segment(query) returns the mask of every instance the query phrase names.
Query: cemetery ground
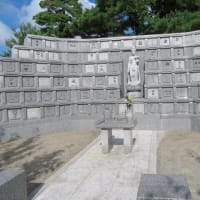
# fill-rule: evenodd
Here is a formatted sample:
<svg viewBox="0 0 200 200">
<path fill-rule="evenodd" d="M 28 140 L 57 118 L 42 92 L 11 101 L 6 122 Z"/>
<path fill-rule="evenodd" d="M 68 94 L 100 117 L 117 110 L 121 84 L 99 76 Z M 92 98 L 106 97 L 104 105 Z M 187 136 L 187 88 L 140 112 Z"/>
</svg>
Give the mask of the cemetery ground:
<svg viewBox="0 0 200 200">
<path fill-rule="evenodd" d="M 167 135 L 161 142 L 158 149 L 157 167 L 158 173 L 165 174 L 176 174 L 183 175 L 186 177 L 194 200 L 199 200 L 200 198 L 200 133 L 194 132 L 174 132 L 167 134 Z"/>
<path fill-rule="evenodd" d="M 46 179 L 50 176 L 59 168 L 70 160 L 90 143 L 99 135 L 98 131 L 68 131 L 66 132 L 58 133 L 38 136 L 30 138 L 16 139 L 17 140 L 1 143 L 0 144 L 0 169 L 2 168 L 6 169 L 11 168 L 20 168 L 25 170 L 27 177 L 27 185 L 28 193 L 32 192 L 35 188 L 42 185 Z"/>
</svg>

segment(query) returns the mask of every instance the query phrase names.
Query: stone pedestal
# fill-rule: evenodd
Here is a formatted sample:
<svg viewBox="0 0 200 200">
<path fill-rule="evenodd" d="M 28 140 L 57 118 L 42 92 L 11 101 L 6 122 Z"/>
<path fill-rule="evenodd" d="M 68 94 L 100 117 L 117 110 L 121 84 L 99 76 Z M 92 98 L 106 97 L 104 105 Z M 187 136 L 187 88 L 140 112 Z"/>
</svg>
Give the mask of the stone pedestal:
<svg viewBox="0 0 200 200">
<path fill-rule="evenodd" d="M 124 153 L 127 154 L 131 152 L 132 151 L 133 143 L 132 133 L 131 129 L 124 129 Z"/>
</svg>

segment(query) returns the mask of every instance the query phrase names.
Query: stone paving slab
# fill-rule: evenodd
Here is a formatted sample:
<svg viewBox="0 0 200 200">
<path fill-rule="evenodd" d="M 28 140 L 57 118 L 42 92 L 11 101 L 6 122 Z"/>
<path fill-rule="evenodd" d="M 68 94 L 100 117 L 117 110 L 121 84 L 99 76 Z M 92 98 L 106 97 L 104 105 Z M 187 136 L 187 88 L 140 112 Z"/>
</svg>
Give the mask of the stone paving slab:
<svg viewBox="0 0 200 200">
<path fill-rule="evenodd" d="M 110 153 L 106 154 L 102 154 L 100 141 L 98 140 L 91 146 L 74 162 L 65 166 L 58 175 L 46 183 L 44 186 L 35 196 L 32 200 L 106 200 L 136 200 L 140 179 L 142 173 L 156 173 L 156 160 L 157 138 L 157 131 L 133 131 L 133 138 L 136 138 L 132 153 L 125 155 L 123 149 L 123 145 L 114 145 Z M 113 134 L 114 137 L 123 138 L 123 134 L 122 130 L 114 130 Z"/>
</svg>

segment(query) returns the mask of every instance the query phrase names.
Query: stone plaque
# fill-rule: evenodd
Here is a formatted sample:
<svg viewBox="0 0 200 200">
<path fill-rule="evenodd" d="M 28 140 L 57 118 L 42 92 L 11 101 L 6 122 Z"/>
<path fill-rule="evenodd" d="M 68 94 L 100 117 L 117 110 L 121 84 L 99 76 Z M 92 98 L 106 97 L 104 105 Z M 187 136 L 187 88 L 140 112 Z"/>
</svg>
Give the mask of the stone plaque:
<svg viewBox="0 0 200 200">
<path fill-rule="evenodd" d="M 24 93 L 25 95 L 25 102 L 28 103 L 36 103 L 37 101 L 37 92 L 26 92 Z"/>
<path fill-rule="evenodd" d="M 193 55 L 200 55 L 200 47 L 194 47 L 193 51 Z"/>
<path fill-rule="evenodd" d="M 88 59 L 89 63 L 91 61 L 96 61 L 97 59 L 96 53 L 89 53 L 88 55 Z"/>
<path fill-rule="evenodd" d="M 116 99 L 120 98 L 119 91 L 120 90 L 107 90 L 107 98 L 110 99 Z"/>
<path fill-rule="evenodd" d="M 197 59 L 193 60 L 193 62 L 192 69 L 195 70 L 199 70 L 200 68 L 200 59 Z"/>
<path fill-rule="evenodd" d="M 4 72 L 11 73 L 15 73 L 16 71 L 16 66 L 14 62 L 3 62 L 3 66 Z"/>
<path fill-rule="evenodd" d="M 111 61 L 121 61 L 122 60 L 121 57 L 121 53 L 118 51 L 114 51 L 116 52 L 110 52 L 109 55 Z"/>
<path fill-rule="evenodd" d="M 38 60 L 45 60 L 46 59 L 46 55 L 45 52 L 41 51 L 34 51 L 34 58 Z"/>
<path fill-rule="evenodd" d="M 170 74 L 161 74 L 160 79 L 160 83 L 163 85 L 172 85 L 172 75 Z"/>
<path fill-rule="evenodd" d="M 36 71 L 39 73 L 48 73 L 48 64 L 36 64 Z"/>
<path fill-rule="evenodd" d="M 184 70 L 185 68 L 185 64 L 184 60 L 175 60 L 174 63 L 175 70 Z"/>
<path fill-rule="evenodd" d="M 141 39 L 142 40 L 136 40 L 136 47 L 144 47 L 145 45 L 145 41 Z M 132 45 L 131 46 L 132 48 Z"/>
<path fill-rule="evenodd" d="M 21 72 L 26 73 L 33 73 L 33 68 L 32 63 L 21 63 Z"/>
<path fill-rule="evenodd" d="M 188 92 L 187 88 L 176 88 L 176 96 L 177 98 L 186 99 L 188 98 Z"/>
<path fill-rule="evenodd" d="M 90 106 L 85 104 L 81 104 L 83 105 L 78 105 L 78 107 L 79 113 L 84 114 L 89 114 L 90 112 Z"/>
<path fill-rule="evenodd" d="M 71 97 L 70 95 L 71 98 L 71 101 L 79 101 L 80 99 L 80 91 L 78 90 L 71 90 L 71 95 L 70 93 Z"/>
<path fill-rule="evenodd" d="M 51 71 L 51 73 L 58 74 L 62 74 L 63 72 L 63 65 L 52 64 L 50 67 Z"/>
<path fill-rule="evenodd" d="M 109 65 L 108 70 L 110 73 L 120 73 L 121 71 L 121 63 L 113 63 Z"/>
<path fill-rule="evenodd" d="M 61 116 L 66 115 L 68 116 L 71 115 L 71 110 L 70 105 L 65 105 L 67 106 L 60 106 L 60 114 Z"/>
<path fill-rule="evenodd" d="M 149 61 L 145 63 L 145 70 L 150 71 L 158 71 L 159 69 L 158 62 L 154 61 Z"/>
<path fill-rule="evenodd" d="M 166 46 L 170 45 L 170 38 L 160 38 L 160 45 L 162 46 Z"/>
<path fill-rule="evenodd" d="M 52 61 L 59 61 L 59 54 L 54 52 L 49 52 L 49 60 Z"/>
<path fill-rule="evenodd" d="M 66 101 L 66 103 L 69 99 L 69 92 L 67 91 L 58 91 L 56 92 L 57 96 L 57 100 L 62 101 Z"/>
<path fill-rule="evenodd" d="M 173 88 L 162 88 L 162 98 L 165 99 L 173 99 L 174 95 L 173 92 Z"/>
<path fill-rule="evenodd" d="M 120 41 L 112 41 L 112 45 L 113 49 L 119 49 L 120 47 Z"/>
<path fill-rule="evenodd" d="M 103 76 L 98 76 L 100 77 L 95 77 L 95 80 L 96 86 L 105 86 L 105 77 Z"/>
<path fill-rule="evenodd" d="M 154 75 L 147 75 L 147 79 L 146 80 L 148 85 L 158 85 L 158 75 L 156 74 L 152 74 Z"/>
<path fill-rule="evenodd" d="M 4 86 L 4 80 L 3 76 L 0 76 L 0 88 L 3 88 Z"/>
<path fill-rule="evenodd" d="M 77 74 L 78 73 L 77 69 L 77 65 L 68 65 L 69 73 L 72 74 Z"/>
<path fill-rule="evenodd" d="M 23 58 L 26 59 L 30 58 L 29 50 L 19 50 L 19 58 Z"/>
<path fill-rule="evenodd" d="M 184 48 L 174 48 L 174 56 L 181 57 L 179 56 L 184 56 Z"/>
<path fill-rule="evenodd" d="M 50 41 L 46 40 L 46 48 L 49 48 L 56 49 L 56 42 L 54 41 Z"/>
<path fill-rule="evenodd" d="M 8 119 L 11 120 L 20 120 L 22 117 L 21 109 L 11 109 L 13 110 L 8 110 Z"/>
<path fill-rule="evenodd" d="M 51 83 L 50 78 L 44 77 L 40 77 L 39 80 L 39 88 L 50 88 L 51 87 Z"/>
<path fill-rule="evenodd" d="M 10 87 L 14 88 L 18 87 L 18 77 L 5 77 L 5 87 L 12 88 Z"/>
<path fill-rule="evenodd" d="M 159 94 L 158 89 L 152 88 L 153 89 L 148 89 L 147 92 L 147 98 L 152 99 L 158 99 L 159 98 Z"/>
<path fill-rule="evenodd" d="M 90 90 L 82 90 L 81 93 L 81 99 L 83 100 L 88 99 L 86 100 L 91 99 L 90 94 Z"/>
<path fill-rule="evenodd" d="M 54 85 L 54 87 L 63 87 L 64 85 L 64 78 L 62 77 L 54 77 L 53 81 Z"/>
<path fill-rule="evenodd" d="M 90 50 L 97 50 L 99 46 L 97 42 L 90 42 L 89 45 Z"/>
<path fill-rule="evenodd" d="M 97 67 L 97 72 L 100 73 L 106 73 L 107 71 L 107 64 L 98 64 Z"/>
<path fill-rule="evenodd" d="M 110 46 L 110 42 L 101 42 L 101 49 L 109 49 Z"/>
<path fill-rule="evenodd" d="M 152 50 L 148 50 L 147 54 L 148 58 L 157 58 L 158 57 L 157 50 L 155 49 L 150 49 Z"/>
<path fill-rule="evenodd" d="M 27 108 L 27 119 L 40 119 L 41 115 L 40 110 L 40 108 Z"/>
<path fill-rule="evenodd" d="M 44 107 L 44 116 L 47 117 L 51 117 L 55 116 L 56 112 L 55 111 L 55 107 Z"/>
<path fill-rule="evenodd" d="M 160 57 L 163 58 L 170 58 L 171 56 L 171 49 L 160 49 Z"/>
<path fill-rule="evenodd" d="M 23 87 L 34 87 L 35 86 L 34 81 L 34 77 L 23 77 L 22 80 L 23 83 Z"/>
<path fill-rule="evenodd" d="M 80 84 L 79 83 L 79 78 L 69 78 L 68 80 L 68 84 L 69 88 L 78 88 Z"/>
<path fill-rule="evenodd" d="M 51 92 L 41 92 L 42 103 L 43 102 L 51 102 L 53 99 L 53 93 Z"/>
<path fill-rule="evenodd" d="M 191 82 L 200 82 L 200 73 L 192 73 L 191 72 L 190 77 Z"/>
<path fill-rule="evenodd" d="M 94 87 L 94 81 L 93 77 L 83 77 L 82 80 L 83 81 L 82 84 L 83 82 L 83 87 Z"/>
<path fill-rule="evenodd" d="M 167 60 L 165 61 L 160 61 L 161 70 L 166 71 L 171 71 L 172 69 L 172 62 Z"/>
<path fill-rule="evenodd" d="M 173 37 L 173 45 L 182 45 L 183 44 L 183 40 L 182 37 Z"/>
<path fill-rule="evenodd" d="M 161 106 L 161 113 L 164 114 L 173 114 L 174 112 L 174 104 L 172 103 L 162 103 Z"/>
<path fill-rule="evenodd" d="M 147 40 L 148 44 L 148 46 L 157 46 L 158 42 L 157 43 L 157 38 L 152 38 L 154 39 L 149 39 Z"/>
<path fill-rule="evenodd" d="M 147 113 L 159 113 L 159 104 L 151 103 L 152 104 L 147 104 Z"/>
<path fill-rule="evenodd" d="M 184 73 L 180 73 L 182 74 L 175 74 L 175 83 L 178 84 L 185 84 L 187 81 L 186 74 Z"/>
<path fill-rule="evenodd" d="M 105 98 L 105 94 L 104 90 L 94 90 L 93 95 L 94 93 L 94 98 L 97 100 L 101 100 Z"/>
<path fill-rule="evenodd" d="M 68 53 L 68 60 L 71 62 L 76 62 L 78 57 L 79 58 L 80 58 L 79 53 Z"/>
<path fill-rule="evenodd" d="M 78 51 L 78 42 L 68 42 L 68 50 L 77 51 Z"/>
<path fill-rule="evenodd" d="M 99 60 L 108 60 L 109 57 L 107 52 L 102 52 L 104 53 L 99 53 Z"/>
<path fill-rule="evenodd" d="M 177 103 L 176 106 L 176 112 L 179 113 L 184 113 L 182 114 L 187 113 L 185 114 L 189 113 L 189 104 L 187 103 Z"/>
<path fill-rule="evenodd" d="M 108 85 L 111 86 L 118 87 L 119 85 L 118 76 L 109 76 L 108 79 Z"/>
<path fill-rule="evenodd" d="M 20 103 L 20 93 L 18 92 L 13 92 L 11 93 L 6 93 L 6 97 L 7 103 Z"/>
<path fill-rule="evenodd" d="M 32 39 L 32 46 L 37 48 L 41 48 L 42 46 L 42 40 L 34 39 Z"/>
<path fill-rule="evenodd" d="M 85 65 L 85 73 L 88 74 L 94 74 L 95 72 L 95 65 Z"/>
<path fill-rule="evenodd" d="M 123 42 L 123 46 L 126 47 L 131 48 L 133 45 L 133 41 L 131 40 L 124 40 Z"/>
</svg>

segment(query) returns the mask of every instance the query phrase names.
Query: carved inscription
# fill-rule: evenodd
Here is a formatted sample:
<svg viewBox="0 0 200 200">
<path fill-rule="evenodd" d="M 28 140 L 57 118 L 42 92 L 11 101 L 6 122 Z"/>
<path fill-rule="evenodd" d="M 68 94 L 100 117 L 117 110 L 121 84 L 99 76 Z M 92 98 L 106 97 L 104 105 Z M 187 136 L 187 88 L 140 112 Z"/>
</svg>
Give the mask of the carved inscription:
<svg viewBox="0 0 200 200">
<path fill-rule="evenodd" d="M 162 98 L 165 99 L 172 99 L 174 97 L 173 92 L 173 88 L 162 88 Z"/>
<path fill-rule="evenodd" d="M 73 50 L 77 51 L 78 49 L 78 43 L 76 42 L 68 42 L 68 49 L 70 50 L 72 50 L 75 51 Z"/>
<path fill-rule="evenodd" d="M 14 88 L 18 87 L 18 78 L 16 77 L 5 77 L 5 86 L 9 88 Z"/>
<path fill-rule="evenodd" d="M 40 110 L 40 108 L 27 108 L 27 119 L 40 119 L 41 115 Z"/>
<path fill-rule="evenodd" d="M 113 86 L 118 87 L 119 85 L 118 76 L 109 76 L 108 79 L 108 84 L 109 86 Z"/>
<path fill-rule="evenodd" d="M 69 94 L 68 93 L 70 92 L 66 91 L 57 91 L 57 100 L 61 101 L 65 101 L 69 100 Z"/>
<path fill-rule="evenodd" d="M 159 98 L 158 89 L 148 89 L 147 92 L 147 98 L 156 99 L 158 99 Z"/>
<path fill-rule="evenodd" d="M 25 92 L 25 102 L 28 103 L 36 103 L 37 101 L 37 93 L 35 92 Z"/>
<path fill-rule="evenodd" d="M 34 87 L 34 77 L 23 77 L 22 79 L 23 83 L 23 87 Z"/>
<path fill-rule="evenodd" d="M 35 47 L 41 47 L 42 45 L 42 40 L 34 39 L 32 41 L 32 46 Z"/>
<path fill-rule="evenodd" d="M 32 73 L 33 72 L 33 68 L 31 63 L 21 63 L 21 72 L 26 73 Z"/>
<path fill-rule="evenodd" d="M 107 64 L 98 64 L 97 68 L 97 72 L 100 73 L 106 73 L 107 71 Z"/>
<path fill-rule="evenodd" d="M 6 97 L 7 103 L 20 103 L 20 93 L 12 92 L 14 93 L 6 93 Z"/>
<path fill-rule="evenodd" d="M 11 120 L 20 120 L 22 116 L 21 109 L 11 109 L 13 110 L 8 110 L 8 119 Z"/>
<path fill-rule="evenodd" d="M 57 77 L 53 79 L 54 83 L 54 87 L 63 87 L 64 85 L 64 78 L 60 77 Z"/>
</svg>

